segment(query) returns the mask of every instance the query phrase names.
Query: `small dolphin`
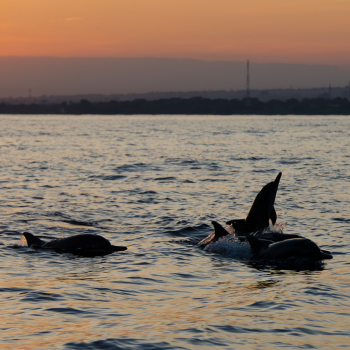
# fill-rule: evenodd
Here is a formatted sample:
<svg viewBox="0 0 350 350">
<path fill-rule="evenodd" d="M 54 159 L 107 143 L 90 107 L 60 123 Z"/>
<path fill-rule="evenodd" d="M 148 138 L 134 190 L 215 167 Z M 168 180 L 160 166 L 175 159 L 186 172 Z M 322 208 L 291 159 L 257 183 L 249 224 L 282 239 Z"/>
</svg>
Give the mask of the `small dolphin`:
<svg viewBox="0 0 350 350">
<path fill-rule="evenodd" d="M 212 221 L 212 225 L 214 226 L 214 232 L 213 232 L 197 244 L 202 248 L 205 248 L 209 243 L 218 241 L 218 239 L 225 236 L 231 234 L 223 228 L 220 224 L 215 221 Z"/>
<path fill-rule="evenodd" d="M 27 242 L 28 247 L 34 248 L 47 249 L 52 249 L 59 252 L 66 252 L 78 255 L 85 256 L 100 256 L 110 254 L 117 251 L 122 251 L 127 249 L 127 247 L 121 246 L 117 246 L 111 245 L 109 241 L 101 236 L 97 235 L 87 234 L 83 234 L 72 236 L 73 237 L 55 239 L 51 241 L 47 242 L 43 241 L 29 232 L 24 232 L 23 235 Z"/>
<path fill-rule="evenodd" d="M 250 233 L 265 229 L 269 226 L 269 219 L 271 219 L 273 226 L 277 219 L 277 215 L 274 206 L 275 199 L 279 184 L 282 173 L 280 172 L 274 181 L 267 184 L 262 188 L 255 198 L 246 218 L 245 219 L 231 220 L 225 223 L 228 225 L 232 225 L 235 230 L 235 235 L 245 236 Z"/>
<path fill-rule="evenodd" d="M 269 260 L 278 260 L 292 258 L 312 260 L 317 261 L 317 260 L 332 259 L 332 255 L 328 251 L 322 250 L 314 242 L 309 239 L 305 238 L 296 238 L 284 240 L 285 241 L 275 242 L 258 238 L 252 235 L 247 235 L 246 238 L 250 245 L 253 253 L 256 258 L 264 259 Z"/>
</svg>

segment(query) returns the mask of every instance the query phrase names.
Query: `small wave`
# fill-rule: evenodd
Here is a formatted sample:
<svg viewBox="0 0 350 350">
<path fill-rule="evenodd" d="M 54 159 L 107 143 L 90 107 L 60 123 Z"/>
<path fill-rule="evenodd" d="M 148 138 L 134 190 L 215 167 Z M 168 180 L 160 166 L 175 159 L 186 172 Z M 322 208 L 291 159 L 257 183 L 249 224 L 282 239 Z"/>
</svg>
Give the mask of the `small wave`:
<svg viewBox="0 0 350 350">
<path fill-rule="evenodd" d="M 313 261 L 305 259 L 289 258 L 285 260 L 270 260 L 254 259 L 250 259 L 247 265 L 257 270 L 261 270 L 261 271 L 265 270 L 272 271 L 270 270 L 278 271 L 279 274 L 281 270 L 300 271 L 322 271 L 325 267 L 325 263 L 322 261 Z"/>
<path fill-rule="evenodd" d="M 235 133 L 235 131 L 227 130 L 223 130 L 225 131 L 215 131 L 214 130 L 213 135 L 230 135 Z"/>
<path fill-rule="evenodd" d="M 203 178 L 205 179 L 200 179 L 201 182 L 225 182 L 229 181 L 229 179 L 217 178 Z"/>
<path fill-rule="evenodd" d="M 170 240 L 169 243 L 172 243 L 182 245 L 194 245 L 198 244 L 198 240 L 193 238 L 186 238 L 182 239 Z"/>
<path fill-rule="evenodd" d="M 148 204 L 152 203 L 153 204 L 158 204 L 158 200 L 157 200 L 154 198 L 149 198 L 145 199 L 141 199 L 137 200 L 137 203 L 141 203 Z"/>
<path fill-rule="evenodd" d="M 250 161 L 254 160 L 252 161 L 260 160 L 264 160 L 267 158 L 252 156 L 254 157 L 244 157 L 230 156 L 229 160 L 230 159 L 232 161 Z"/>
<path fill-rule="evenodd" d="M 114 171 L 119 172 L 133 172 L 138 171 L 140 170 L 148 167 L 148 164 L 142 163 L 137 163 L 133 164 L 127 164 L 119 166 L 114 169 Z"/>
<path fill-rule="evenodd" d="M 82 226 L 86 226 L 91 227 L 98 226 L 95 222 L 91 222 L 78 220 L 72 219 L 68 219 L 66 220 L 61 220 L 64 222 L 68 223 L 72 225 Z"/>
<path fill-rule="evenodd" d="M 126 178 L 128 176 L 122 175 L 93 175 L 88 178 L 93 179 L 100 179 L 108 181 L 118 180 Z"/>
<path fill-rule="evenodd" d="M 289 160 L 284 160 L 278 161 L 279 164 L 288 165 L 292 165 L 301 163 L 300 160 L 287 159 Z"/>
<path fill-rule="evenodd" d="M 63 299 L 63 298 L 61 295 L 53 293 L 41 292 L 36 292 L 30 291 L 32 292 L 20 293 L 25 295 L 23 297 L 21 300 L 22 301 L 36 302 L 55 301 Z"/>
<path fill-rule="evenodd" d="M 190 164 L 188 165 L 198 164 L 198 161 L 197 160 L 189 159 L 185 159 L 187 160 L 183 160 L 179 163 L 183 165 L 187 165 Z"/>
<path fill-rule="evenodd" d="M 202 225 L 184 227 L 180 229 L 176 230 L 169 230 L 165 232 L 174 236 L 179 236 L 184 237 L 182 236 L 187 236 L 191 235 L 192 236 L 198 234 L 199 232 L 201 236 L 203 232 L 203 231 L 207 231 L 210 226 L 206 224 L 200 224 Z"/>
<path fill-rule="evenodd" d="M 137 349 L 158 350 L 176 350 L 174 349 L 182 350 L 180 349 L 186 350 L 182 347 L 176 347 L 166 342 L 156 342 L 152 341 L 147 343 L 140 339 L 106 339 L 104 340 L 100 340 L 89 342 L 71 342 L 65 344 L 65 348 L 70 349 L 78 350 L 80 349 L 84 350 L 101 349 L 114 349 L 133 350 Z"/>
<path fill-rule="evenodd" d="M 43 311 L 48 311 L 60 313 L 69 314 L 75 315 L 79 313 L 80 314 L 92 314 L 92 312 L 89 312 L 77 309 L 75 308 L 68 307 L 64 308 L 50 308 Z"/>
<path fill-rule="evenodd" d="M 343 222 L 350 223 L 350 219 L 346 218 L 332 218 L 333 221 Z"/>
<path fill-rule="evenodd" d="M 87 220 L 81 220 L 72 218 L 71 216 L 58 211 L 56 212 L 55 212 L 47 214 L 47 216 L 59 217 L 60 221 L 73 225 L 78 226 L 96 227 L 100 227 L 98 223 L 98 222 Z"/>
<path fill-rule="evenodd" d="M 1 230 L 0 232 L 1 236 L 7 235 L 10 236 L 19 236 L 17 235 L 22 234 L 18 231 L 14 230 Z M 24 222 L 28 222 L 25 220 L 20 220 L 20 221 Z"/>
<path fill-rule="evenodd" d="M 157 177 L 159 178 L 154 178 L 155 181 L 164 181 L 168 182 L 169 181 L 173 181 L 177 180 L 176 177 Z"/>
<path fill-rule="evenodd" d="M 16 296 L 17 298 L 17 293 L 28 293 L 32 290 L 26 288 L 12 287 L 3 287 L 5 288 L 0 288 L 0 293 L 9 293 Z"/>
<path fill-rule="evenodd" d="M 296 164 L 303 163 L 308 160 L 314 160 L 314 158 L 312 157 L 291 157 L 289 158 L 281 158 L 281 160 L 277 161 L 277 163 L 285 165 L 291 165 Z M 313 165 L 316 166 L 316 164 Z"/>
<path fill-rule="evenodd" d="M 193 159 L 189 159 L 175 158 L 166 158 L 165 161 L 167 163 L 171 163 L 185 165 L 189 165 L 198 164 L 198 161 Z"/>
</svg>

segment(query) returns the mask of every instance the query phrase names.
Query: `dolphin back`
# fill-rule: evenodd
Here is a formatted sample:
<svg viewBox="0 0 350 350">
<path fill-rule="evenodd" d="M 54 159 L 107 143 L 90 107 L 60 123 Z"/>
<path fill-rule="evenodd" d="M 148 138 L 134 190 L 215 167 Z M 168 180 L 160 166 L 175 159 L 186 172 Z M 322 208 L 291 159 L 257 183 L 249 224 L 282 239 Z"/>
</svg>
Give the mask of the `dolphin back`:
<svg viewBox="0 0 350 350">
<path fill-rule="evenodd" d="M 27 241 L 27 245 L 30 247 L 35 248 L 52 249 L 58 252 L 63 253 L 65 252 L 88 257 L 96 256 L 100 256 L 110 254 L 114 252 L 127 250 L 127 247 L 123 246 L 117 246 L 111 245 L 109 241 L 103 237 L 98 235 L 87 234 L 83 234 L 77 235 L 71 237 L 55 239 L 49 242 L 45 242 L 36 237 L 32 233 L 24 232 L 23 234 Z"/>
<path fill-rule="evenodd" d="M 44 247 L 46 248 L 59 249 L 77 249 L 97 247 L 106 247 L 111 246 L 110 242 L 102 236 L 90 234 L 81 234 L 79 235 L 75 235 L 70 237 L 64 238 L 55 239 L 51 241 L 46 243 Z"/>
<path fill-rule="evenodd" d="M 259 257 L 263 252 L 267 250 L 270 244 L 274 242 L 268 240 L 260 239 L 252 235 L 248 235 L 247 234 L 246 239 L 248 242 L 254 255 L 258 256 Z"/>
<path fill-rule="evenodd" d="M 90 257 L 91 256 L 98 256 L 110 254 L 119 251 L 123 251 L 127 249 L 127 247 L 121 246 L 115 246 L 111 245 L 109 241 L 103 237 L 98 235 L 86 234 L 81 234 L 70 237 L 58 239 L 52 241 L 45 244 L 44 248 L 49 248 L 54 249 L 59 252 L 67 252 L 78 255 Z"/>
<path fill-rule="evenodd" d="M 332 255 L 328 252 L 320 249 L 316 243 L 309 239 L 305 238 L 295 238 L 289 239 L 275 243 L 267 240 L 260 239 L 251 235 L 249 235 L 246 237 L 251 247 L 253 254 L 258 258 L 270 260 L 277 259 L 285 259 L 292 258 L 312 260 L 318 261 L 316 260 L 333 259 Z"/>
</svg>

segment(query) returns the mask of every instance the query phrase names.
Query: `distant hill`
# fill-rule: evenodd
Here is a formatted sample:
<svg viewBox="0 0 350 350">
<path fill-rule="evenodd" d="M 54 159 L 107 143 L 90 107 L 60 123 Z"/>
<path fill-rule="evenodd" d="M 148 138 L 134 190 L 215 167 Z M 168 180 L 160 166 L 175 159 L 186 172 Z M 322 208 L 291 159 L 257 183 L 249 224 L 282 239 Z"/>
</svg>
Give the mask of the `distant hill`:
<svg viewBox="0 0 350 350">
<path fill-rule="evenodd" d="M 244 115 L 250 114 L 261 115 L 350 115 L 350 103 L 348 99 L 344 98 L 324 98 L 304 99 L 300 101 L 296 99 L 289 99 L 286 101 L 272 100 L 267 102 L 263 102 L 256 98 L 244 99 L 213 99 L 198 97 L 191 98 L 173 98 L 153 100 L 139 99 L 127 101 L 91 102 L 87 100 L 82 100 L 79 102 L 45 103 L 29 103 L 11 104 L 0 101 L 0 114 L 57 114 L 79 115 L 83 114 L 98 115 L 170 115 Z"/>
<path fill-rule="evenodd" d="M 159 94 L 178 92 L 193 93 L 198 96 L 198 91 L 203 95 L 218 91 L 225 91 L 230 93 L 239 91 L 244 92 L 246 85 L 246 62 L 211 61 L 211 62 L 189 59 L 155 58 L 68 58 L 46 57 L 0 57 L 0 98 L 33 97 L 47 98 L 47 96 L 99 96 L 110 95 L 128 99 L 125 95 L 135 96 L 139 94 L 158 94 L 155 98 L 159 98 Z M 256 90 L 321 88 L 329 85 L 341 87 L 346 86 L 350 80 L 350 67 L 327 66 L 323 65 L 289 64 L 276 63 L 258 64 L 250 61 L 250 82 L 252 93 Z"/>
<path fill-rule="evenodd" d="M 241 100 L 246 98 L 246 90 L 218 90 L 214 91 L 191 91 L 187 92 L 183 91 L 145 93 L 115 94 L 94 94 L 62 95 L 58 95 L 31 97 L 5 98 L 0 98 L 0 102 L 5 102 L 9 104 L 30 104 L 32 103 L 47 104 L 67 102 L 72 102 L 76 103 L 82 100 L 86 100 L 90 102 L 129 101 L 140 99 L 151 101 L 162 99 L 180 98 L 185 99 L 196 97 L 212 99 L 237 99 Z M 250 97 L 259 99 L 260 101 L 265 102 L 272 100 L 277 100 L 286 101 L 289 99 L 296 99 L 300 101 L 306 98 L 312 99 L 317 98 L 333 99 L 336 98 L 346 98 L 350 100 L 350 85 L 343 87 L 327 87 L 307 89 L 273 89 L 259 90 L 255 89 L 250 91 Z"/>
</svg>

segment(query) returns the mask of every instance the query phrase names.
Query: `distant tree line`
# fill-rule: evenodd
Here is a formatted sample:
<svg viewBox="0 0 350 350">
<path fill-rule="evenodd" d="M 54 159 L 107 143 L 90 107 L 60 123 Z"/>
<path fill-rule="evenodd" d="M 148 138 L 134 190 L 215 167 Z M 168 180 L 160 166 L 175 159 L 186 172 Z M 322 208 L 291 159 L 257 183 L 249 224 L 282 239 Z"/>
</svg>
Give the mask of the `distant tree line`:
<svg viewBox="0 0 350 350">
<path fill-rule="evenodd" d="M 0 103 L 0 114 L 70 114 L 74 115 L 89 114 L 112 115 L 127 115 L 142 114 L 149 115 L 170 114 L 193 115 L 242 115 L 246 114 L 269 115 L 350 115 L 350 103 L 348 99 L 339 97 L 334 99 L 321 98 L 297 100 L 298 99 L 290 99 L 285 101 L 277 100 L 271 100 L 267 102 L 262 102 L 258 99 L 254 98 L 238 100 L 239 99 L 213 99 L 198 97 L 191 98 L 173 98 L 153 100 L 137 99 L 129 101 L 90 102 L 84 99 L 79 102 L 68 102 L 48 104 L 46 103 L 18 104 Z"/>
</svg>

